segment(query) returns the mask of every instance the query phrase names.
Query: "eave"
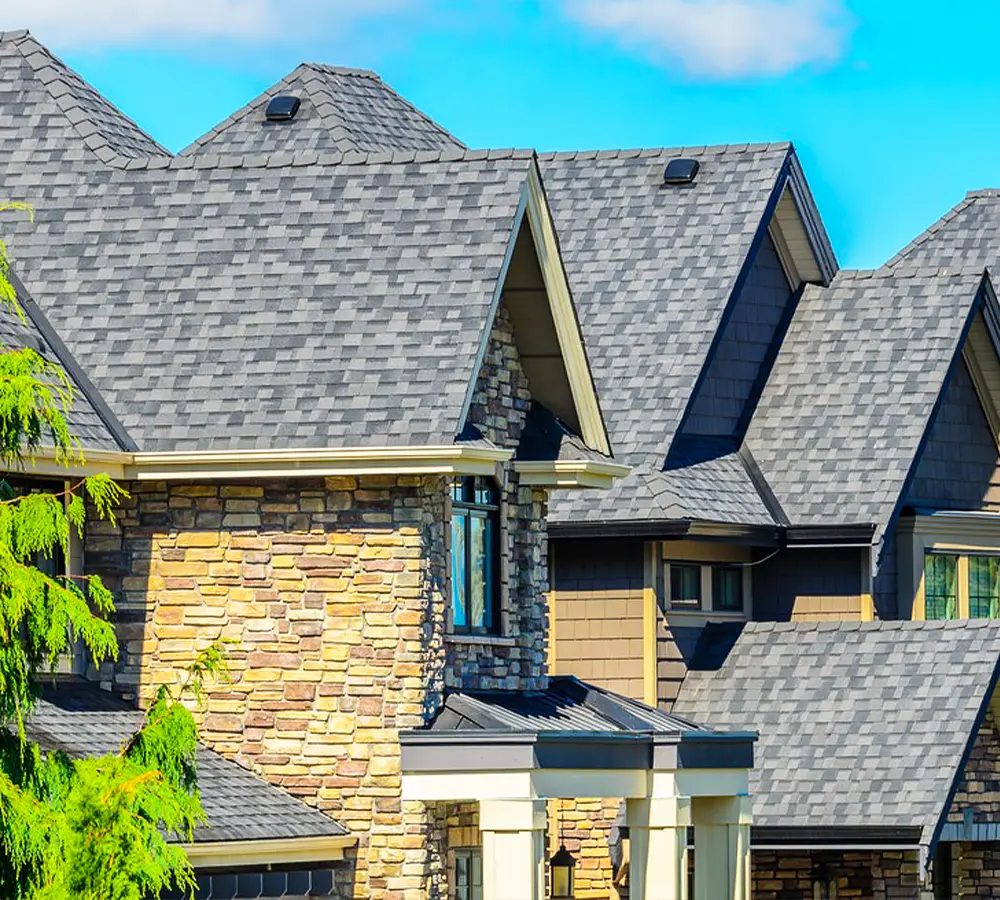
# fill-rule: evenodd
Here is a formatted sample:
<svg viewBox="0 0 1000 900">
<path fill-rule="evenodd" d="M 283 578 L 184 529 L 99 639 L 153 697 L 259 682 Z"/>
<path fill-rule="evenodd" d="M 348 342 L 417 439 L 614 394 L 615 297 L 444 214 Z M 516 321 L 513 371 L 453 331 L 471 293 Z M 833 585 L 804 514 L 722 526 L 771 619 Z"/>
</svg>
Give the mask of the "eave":
<svg viewBox="0 0 1000 900">
<path fill-rule="evenodd" d="M 51 450 L 40 452 L 36 460 L 26 466 L 25 474 L 72 477 L 104 472 L 119 480 L 146 481 L 240 479 L 272 477 L 303 477 L 389 475 L 474 475 L 489 476 L 494 474 L 496 464 L 507 461 L 514 455 L 510 450 L 485 446 L 442 445 L 383 447 L 157 452 L 84 451 L 85 463 L 71 462 L 67 465 L 57 461 Z"/>
<path fill-rule="evenodd" d="M 775 525 L 744 525 L 732 523 L 699 522 L 686 519 L 635 519 L 627 520 L 560 522 L 550 522 L 547 529 L 551 539 L 631 539 L 720 541 L 770 547 L 780 545 L 782 529 Z"/>
<path fill-rule="evenodd" d="M 591 460 L 551 460 L 549 461 L 519 461 L 514 463 L 514 470 L 520 477 L 520 484 L 553 488 L 584 488 L 609 489 L 617 479 L 625 477 L 630 471 L 630 467 L 615 463 Z"/>
<path fill-rule="evenodd" d="M 235 841 L 194 842 L 182 845 L 189 861 L 195 869 L 232 868 L 251 866 L 329 862 L 344 860 L 344 850 L 357 845 L 357 838 L 350 835 L 338 836 L 321 836 Z"/>
</svg>

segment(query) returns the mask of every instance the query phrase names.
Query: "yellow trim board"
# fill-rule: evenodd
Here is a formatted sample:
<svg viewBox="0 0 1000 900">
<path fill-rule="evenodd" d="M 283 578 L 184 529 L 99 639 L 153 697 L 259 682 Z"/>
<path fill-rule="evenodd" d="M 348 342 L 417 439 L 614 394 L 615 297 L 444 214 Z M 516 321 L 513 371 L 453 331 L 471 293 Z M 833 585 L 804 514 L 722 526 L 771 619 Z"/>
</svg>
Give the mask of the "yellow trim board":
<svg viewBox="0 0 1000 900">
<path fill-rule="evenodd" d="M 536 164 L 529 168 L 527 185 L 526 212 L 551 310 L 552 316 L 574 403 L 579 417 L 582 436 L 588 447 L 610 456 L 611 451 L 592 375 L 586 355 L 566 276 L 559 253 L 557 238 Z"/>
<path fill-rule="evenodd" d="M 625 476 L 631 471 L 628 466 L 598 461 L 557 460 L 555 461 L 522 461 L 514 463 L 514 470 L 520 477 L 520 482 L 525 485 L 543 486 L 553 488 L 592 488 L 603 489 L 610 488 L 616 480 Z"/>
<path fill-rule="evenodd" d="M 322 836 L 275 839 L 236 841 L 200 842 L 181 845 L 194 868 L 231 867 L 255 865 L 287 864 L 336 861 L 344 859 L 344 850 L 357 845 L 357 837 L 348 836 Z"/>
<path fill-rule="evenodd" d="M 662 564 L 659 557 L 658 544 L 654 542 L 647 542 L 643 549 L 643 700 L 648 706 L 656 707 L 658 699 L 657 670 L 658 636 L 658 623 L 659 613 L 656 588 L 658 566 Z"/>
</svg>

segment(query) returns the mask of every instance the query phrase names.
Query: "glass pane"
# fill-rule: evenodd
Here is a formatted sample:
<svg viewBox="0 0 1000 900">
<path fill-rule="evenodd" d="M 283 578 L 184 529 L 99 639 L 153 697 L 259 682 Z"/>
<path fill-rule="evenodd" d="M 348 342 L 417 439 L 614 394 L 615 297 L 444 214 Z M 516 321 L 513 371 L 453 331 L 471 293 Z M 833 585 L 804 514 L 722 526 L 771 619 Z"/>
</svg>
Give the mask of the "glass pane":
<svg viewBox="0 0 1000 900">
<path fill-rule="evenodd" d="M 938 554 L 925 554 L 925 618 L 929 620 L 936 619 L 954 619 L 957 615 L 957 557 Z"/>
<path fill-rule="evenodd" d="M 718 611 L 743 611 L 742 589 L 743 574 L 741 569 L 735 568 L 713 568 L 713 608 Z"/>
<path fill-rule="evenodd" d="M 1000 614 L 1000 556 L 970 556 L 969 561 L 969 584 L 970 616 L 974 618 L 997 618 Z"/>
<path fill-rule="evenodd" d="M 701 601 L 701 566 L 677 565 L 671 564 L 670 569 L 671 593 L 671 605 L 690 606 L 700 607 Z"/>
<path fill-rule="evenodd" d="M 451 555 L 452 606 L 453 624 L 456 629 L 468 628 L 468 607 L 466 571 L 467 550 L 466 543 L 466 528 L 467 516 L 462 513 L 453 514 L 451 536 L 452 540 Z"/>
<path fill-rule="evenodd" d="M 456 885 L 461 887 L 469 885 L 469 857 L 464 853 L 456 855 Z"/>
<path fill-rule="evenodd" d="M 481 851 L 474 849 L 471 853 L 471 883 L 474 888 L 479 888 L 480 890 L 473 892 L 473 896 L 481 900 L 482 896 L 481 889 L 482 888 L 482 862 Z"/>
<path fill-rule="evenodd" d="M 487 519 L 479 516 L 469 518 L 470 530 L 470 572 L 471 578 L 469 604 L 469 616 L 471 628 L 484 630 L 488 625 L 487 619 L 489 576 L 489 559 L 487 535 Z"/>
</svg>

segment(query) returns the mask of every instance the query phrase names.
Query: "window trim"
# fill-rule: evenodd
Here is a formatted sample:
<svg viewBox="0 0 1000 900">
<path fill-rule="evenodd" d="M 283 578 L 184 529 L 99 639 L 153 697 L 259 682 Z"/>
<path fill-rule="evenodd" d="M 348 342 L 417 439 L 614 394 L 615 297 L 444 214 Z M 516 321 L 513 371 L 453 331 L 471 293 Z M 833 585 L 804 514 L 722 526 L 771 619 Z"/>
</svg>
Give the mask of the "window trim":
<svg viewBox="0 0 1000 900">
<path fill-rule="evenodd" d="M 663 557 L 660 562 L 659 592 L 660 596 L 660 609 L 664 615 L 682 615 L 732 619 L 734 618 L 749 619 L 752 592 L 751 567 L 747 562 L 736 560 L 707 560 Z M 714 573 L 716 569 L 739 570 L 742 574 L 740 586 L 741 604 L 740 609 L 720 610 L 715 608 L 714 599 Z M 700 595 L 698 604 L 684 603 L 675 605 L 672 599 L 671 571 L 673 566 L 701 568 Z"/>
<path fill-rule="evenodd" d="M 494 639 L 504 637 L 506 633 L 504 614 L 505 583 L 503 559 L 506 543 L 505 506 L 502 488 L 495 478 L 483 476 L 460 476 L 451 480 L 448 493 L 448 600 L 447 631 L 449 635 L 464 638 Z M 465 512 L 463 519 L 468 524 L 474 517 L 493 522 L 491 571 L 491 597 L 485 598 L 484 609 L 488 609 L 492 625 L 486 628 L 478 628 L 468 624 L 460 626 L 455 623 L 454 562 L 455 547 L 453 538 L 456 510 Z M 486 484 L 495 496 L 496 503 L 484 503 L 473 500 L 456 500 L 454 495 L 457 484 L 470 487 L 474 498 L 480 484 Z M 472 568 L 469 564 L 468 526 L 466 526 L 466 557 L 464 569 L 465 577 L 466 619 L 469 619 L 472 576 Z"/>
</svg>

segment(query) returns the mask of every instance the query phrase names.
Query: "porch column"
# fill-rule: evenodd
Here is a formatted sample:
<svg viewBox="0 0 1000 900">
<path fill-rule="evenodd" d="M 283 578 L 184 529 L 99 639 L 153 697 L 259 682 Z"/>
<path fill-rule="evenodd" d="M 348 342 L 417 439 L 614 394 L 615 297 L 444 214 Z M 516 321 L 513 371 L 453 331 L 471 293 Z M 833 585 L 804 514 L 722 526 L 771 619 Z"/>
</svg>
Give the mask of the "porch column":
<svg viewBox="0 0 1000 900">
<path fill-rule="evenodd" d="M 691 822 L 691 799 L 686 797 L 626 799 L 626 823 L 629 830 L 630 852 L 629 879 L 629 900 L 688 900 L 688 866 L 687 837 L 688 827 Z"/>
<path fill-rule="evenodd" d="M 546 804 L 544 800 L 484 800 L 479 803 L 480 828 L 482 833 L 483 889 L 483 900 L 544 900 Z"/>
<path fill-rule="evenodd" d="M 695 838 L 694 846 L 695 860 L 695 900 L 750 900 L 751 868 L 750 840 L 751 802 L 749 797 L 703 797 L 694 799 L 692 810 Z"/>
</svg>

